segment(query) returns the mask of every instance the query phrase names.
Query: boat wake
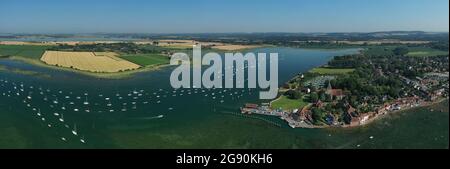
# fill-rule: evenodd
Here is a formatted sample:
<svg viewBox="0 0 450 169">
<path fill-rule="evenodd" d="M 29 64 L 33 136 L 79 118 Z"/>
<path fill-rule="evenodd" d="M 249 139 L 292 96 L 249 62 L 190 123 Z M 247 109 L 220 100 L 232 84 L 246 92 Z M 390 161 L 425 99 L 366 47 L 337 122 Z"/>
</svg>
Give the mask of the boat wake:
<svg viewBox="0 0 450 169">
<path fill-rule="evenodd" d="M 156 116 L 148 117 L 137 118 L 140 120 L 146 120 L 159 119 L 164 117 L 164 115 L 160 115 Z"/>
</svg>

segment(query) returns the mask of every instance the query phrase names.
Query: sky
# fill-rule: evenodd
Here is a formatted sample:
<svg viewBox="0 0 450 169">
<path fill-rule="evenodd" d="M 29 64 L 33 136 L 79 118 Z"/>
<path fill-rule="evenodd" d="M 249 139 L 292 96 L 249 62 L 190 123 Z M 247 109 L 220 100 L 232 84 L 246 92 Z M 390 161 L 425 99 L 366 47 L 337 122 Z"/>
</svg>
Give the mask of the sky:
<svg viewBox="0 0 450 169">
<path fill-rule="evenodd" d="M 99 32 L 110 33 L 217 33 L 240 32 L 364 32 L 387 31 L 414 31 L 449 32 L 449 0 L 443 0 L 38 0 L 0 0 L 0 33 L 95 33 Z"/>
</svg>

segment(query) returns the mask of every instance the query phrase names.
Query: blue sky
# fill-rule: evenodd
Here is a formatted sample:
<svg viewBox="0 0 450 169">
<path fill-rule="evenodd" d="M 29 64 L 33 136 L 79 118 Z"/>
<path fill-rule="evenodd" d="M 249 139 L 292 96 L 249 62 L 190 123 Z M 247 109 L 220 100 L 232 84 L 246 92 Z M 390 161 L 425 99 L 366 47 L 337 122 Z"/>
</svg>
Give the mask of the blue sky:
<svg viewBox="0 0 450 169">
<path fill-rule="evenodd" d="M 123 33 L 179 33 L 234 32 L 364 32 L 402 30 L 440 31 L 449 32 L 449 0 L 443 0 L 150 0 L 0 0 L 0 33 L 87 33 L 100 32 Z"/>
</svg>

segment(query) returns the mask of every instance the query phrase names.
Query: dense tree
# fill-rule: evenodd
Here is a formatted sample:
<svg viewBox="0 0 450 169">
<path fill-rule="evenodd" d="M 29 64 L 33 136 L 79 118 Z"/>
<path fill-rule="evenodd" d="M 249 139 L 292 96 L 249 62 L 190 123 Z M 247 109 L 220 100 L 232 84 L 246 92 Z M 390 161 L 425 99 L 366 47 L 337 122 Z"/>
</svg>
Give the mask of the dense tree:
<svg viewBox="0 0 450 169">
<path fill-rule="evenodd" d="M 313 102 L 314 103 L 318 101 L 319 99 L 319 97 L 317 93 L 315 92 L 314 92 L 310 94 L 310 102 Z"/>
<path fill-rule="evenodd" d="M 288 97 L 290 99 L 300 99 L 301 97 L 301 93 L 299 91 L 295 90 L 289 90 L 285 92 L 284 95 Z"/>
<path fill-rule="evenodd" d="M 404 47 L 398 47 L 393 50 L 394 52 L 394 54 L 402 56 L 406 55 L 409 51 L 408 48 Z"/>
</svg>

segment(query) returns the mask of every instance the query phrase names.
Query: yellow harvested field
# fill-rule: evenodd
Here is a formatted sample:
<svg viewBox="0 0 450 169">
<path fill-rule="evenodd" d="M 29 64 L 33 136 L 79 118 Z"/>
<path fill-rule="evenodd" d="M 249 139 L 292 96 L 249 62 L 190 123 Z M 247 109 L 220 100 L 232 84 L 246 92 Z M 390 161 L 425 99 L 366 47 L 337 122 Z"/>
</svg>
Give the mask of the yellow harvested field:
<svg viewBox="0 0 450 169">
<path fill-rule="evenodd" d="M 224 44 L 222 45 L 214 46 L 212 47 L 213 49 L 226 50 L 230 51 L 239 50 L 249 49 L 261 47 L 262 46 L 256 45 L 234 45 L 228 44 Z"/>
<path fill-rule="evenodd" d="M 70 68 L 86 71 L 95 72 L 105 72 L 109 73 L 122 71 L 127 70 L 131 70 L 140 68 L 140 66 L 131 62 L 122 59 L 118 57 L 117 58 L 118 54 L 111 52 L 73 52 L 51 51 L 46 51 L 40 59 L 47 64 L 52 65 Z"/>
</svg>

